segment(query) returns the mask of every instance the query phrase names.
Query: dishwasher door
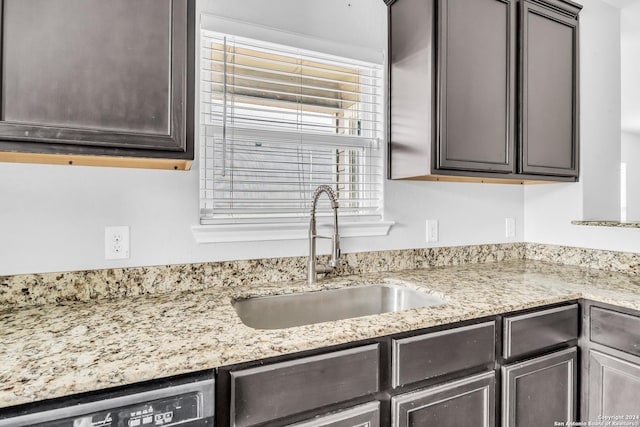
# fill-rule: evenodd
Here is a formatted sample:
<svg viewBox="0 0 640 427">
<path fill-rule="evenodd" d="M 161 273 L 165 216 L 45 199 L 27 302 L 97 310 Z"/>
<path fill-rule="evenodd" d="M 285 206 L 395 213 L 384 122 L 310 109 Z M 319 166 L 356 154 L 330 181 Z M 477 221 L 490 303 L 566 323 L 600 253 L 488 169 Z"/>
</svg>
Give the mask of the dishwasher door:
<svg viewBox="0 0 640 427">
<path fill-rule="evenodd" d="M 40 411 L 36 408 L 25 413 L 0 419 L 0 427 L 20 427 L 24 426 L 53 427 L 169 427 L 178 425 L 192 427 L 213 426 L 214 404 L 214 378 L 199 381 L 142 391 L 129 394 L 124 390 L 121 395 L 101 399 L 92 395 L 91 401 L 86 402 L 76 399 L 70 400 L 67 404 L 63 401 L 59 407 Z"/>
</svg>

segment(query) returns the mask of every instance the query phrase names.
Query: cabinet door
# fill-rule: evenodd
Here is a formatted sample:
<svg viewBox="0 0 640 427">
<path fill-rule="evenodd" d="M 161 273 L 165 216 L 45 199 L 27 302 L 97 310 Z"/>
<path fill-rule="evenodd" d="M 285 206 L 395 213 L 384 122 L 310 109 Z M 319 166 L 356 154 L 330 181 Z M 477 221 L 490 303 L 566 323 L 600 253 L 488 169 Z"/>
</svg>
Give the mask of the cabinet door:
<svg viewBox="0 0 640 427">
<path fill-rule="evenodd" d="M 588 383 L 587 387 L 588 399 L 588 421 L 601 421 L 603 416 L 614 416 L 631 417 L 620 420 L 635 425 L 640 421 L 640 394 L 640 358 L 631 356 L 626 360 L 592 350 L 589 354 Z"/>
<path fill-rule="evenodd" d="M 427 427 L 431 426 L 446 427 L 487 427 L 494 426 L 495 420 L 495 372 L 489 372 L 460 380 L 392 397 L 392 427 Z"/>
<path fill-rule="evenodd" d="M 477 0 L 469 1 L 439 0 L 438 5 L 438 32 L 439 36 L 438 51 L 438 104 L 437 169 L 449 169 L 475 171 L 514 172 L 514 148 L 515 86 L 516 2 L 512 0 Z"/>
<path fill-rule="evenodd" d="M 432 144 L 435 88 L 433 82 L 434 74 L 434 1 L 414 0 L 393 1 L 388 9 L 389 41 L 389 120 L 388 124 L 389 138 L 389 178 L 400 179 L 429 175 L 432 169 Z"/>
<path fill-rule="evenodd" d="M 2 64 L 0 98 L 0 151 L 49 154 L 131 156 L 135 157 L 193 159 L 192 135 L 193 131 L 193 41 L 195 14 L 195 0 L 82 0 L 4 0 L 0 9 L 0 60 Z"/>
<path fill-rule="evenodd" d="M 290 427 L 375 427 L 379 427 L 380 423 L 379 419 L 380 417 L 380 402 L 373 402 L 362 405 L 353 408 L 317 416 L 313 419 L 290 425 Z"/>
<path fill-rule="evenodd" d="M 502 427 L 530 427 L 553 426 L 555 422 L 575 421 L 576 414 L 577 362 L 577 348 L 572 348 L 511 365 L 502 367 L 503 396 L 502 407 Z"/>
<path fill-rule="evenodd" d="M 578 177 L 578 21 L 575 15 L 565 14 L 525 1 L 522 3 L 521 29 L 521 103 L 520 173 L 551 175 Z"/>
</svg>

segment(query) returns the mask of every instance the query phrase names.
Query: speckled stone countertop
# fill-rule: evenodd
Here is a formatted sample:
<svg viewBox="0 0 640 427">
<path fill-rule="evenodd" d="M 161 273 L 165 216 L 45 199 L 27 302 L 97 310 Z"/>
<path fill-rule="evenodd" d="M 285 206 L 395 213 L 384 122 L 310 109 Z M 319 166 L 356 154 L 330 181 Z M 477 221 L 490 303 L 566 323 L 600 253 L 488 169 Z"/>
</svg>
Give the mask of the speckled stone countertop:
<svg viewBox="0 0 640 427">
<path fill-rule="evenodd" d="M 603 220 L 575 220 L 570 223 L 574 225 L 589 226 L 608 227 L 631 228 L 640 228 L 640 221 L 625 221 Z"/>
<path fill-rule="evenodd" d="M 225 289 L 215 288 L 176 293 L 139 296 L 99 302 L 70 302 L 0 311 L 0 408 L 77 393 L 317 348 L 554 303 L 582 297 L 640 310 L 640 277 L 620 273 L 543 263 L 539 261 L 520 260 L 344 277 L 320 282 L 311 288 L 304 282 L 274 283 Z M 251 296 L 287 293 L 382 282 L 400 282 L 407 286 L 439 295 L 448 301 L 445 305 L 278 330 L 254 330 L 242 324 L 230 303 L 233 299 Z"/>
</svg>

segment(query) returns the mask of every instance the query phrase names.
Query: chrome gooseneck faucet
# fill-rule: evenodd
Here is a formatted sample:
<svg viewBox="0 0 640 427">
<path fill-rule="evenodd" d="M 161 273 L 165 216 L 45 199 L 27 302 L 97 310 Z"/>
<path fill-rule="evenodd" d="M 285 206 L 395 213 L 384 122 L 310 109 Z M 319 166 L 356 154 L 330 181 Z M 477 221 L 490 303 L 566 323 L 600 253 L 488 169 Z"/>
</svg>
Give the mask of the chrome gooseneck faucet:
<svg viewBox="0 0 640 427">
<path fill-rule="evenodd" d="M 336 195 L 332 188 L 326 185 L 320 185 L 315 191 L 312 197 L 312 203 L 310 212 L 309 237 L 308 284 L 316 283 L 317 278 L 317 274 L 325 274 L 334 271 L 338 266 L 338 259 L 340 255 L 340 240 L 338 232 L 338 204 Z M 333 237 L 316 235 L 316 208 L 319 197 L 322 193 L 326 193 L 330 200 L 334 216 Z M 318 266 L 316 258 L 316 238 L 321 238 L 332 239 L 332 251 L 330 264 L 326 265 Z"/>
</svg>

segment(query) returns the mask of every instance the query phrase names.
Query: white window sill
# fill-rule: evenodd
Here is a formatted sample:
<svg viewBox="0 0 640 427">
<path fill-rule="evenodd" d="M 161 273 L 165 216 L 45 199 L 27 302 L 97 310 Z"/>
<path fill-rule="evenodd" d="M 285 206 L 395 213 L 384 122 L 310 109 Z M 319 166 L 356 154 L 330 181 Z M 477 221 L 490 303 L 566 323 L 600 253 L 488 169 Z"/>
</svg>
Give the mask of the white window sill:
<svg viewBox="0 0 640 427">
<path fill-rule="evenodd" d="M 308 231 L 309 223 L 279 224 L 240 224 L 206 225 L 191 226 L 191 229 L 197 244 L 233 242 L 269 241 L 290 240 L 299 240 L 308 239 Z M 341 238 L 360 237 L 386 236 L 395 222 L 391 221 L 371 221 L 367 222 L 339 222 L 339 233 Z M 332 223 L 323 224 L 317 226 L 318 235 L 332 236 Z"/>
</svg>

